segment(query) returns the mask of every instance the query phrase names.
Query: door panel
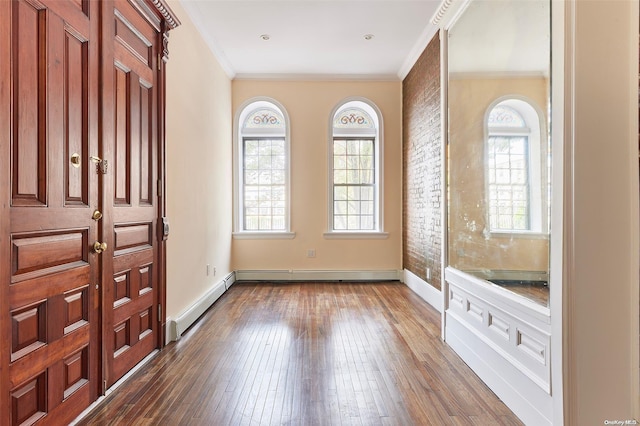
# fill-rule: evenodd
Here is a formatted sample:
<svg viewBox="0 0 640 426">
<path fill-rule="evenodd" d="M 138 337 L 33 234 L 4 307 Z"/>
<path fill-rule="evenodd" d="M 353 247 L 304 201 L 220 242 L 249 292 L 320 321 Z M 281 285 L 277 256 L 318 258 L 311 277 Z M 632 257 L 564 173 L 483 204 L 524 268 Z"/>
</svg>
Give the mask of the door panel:
<svg viewBox="0 0 640 426">
<path fill-rule="evenodd" d="M 166 59 L 166 32 L 179 24 L 163 0 L 13 0 L 0 2 L 0 195 L 0 331 L 6 338 L 0 340 L 0 424 L 68 424 L 104 391 L 103 384 L 110 385 L 162 343 L 158 307 L 164 281 L 164 236 L 156 235 L 158 216 L 165 213 L 158 168 L 163 167 L 162 122 L 163 80 L 158 52 Z"/>
<path fill-rule="evenodd" d="M 11 336 L 8 360 L 3 357 L 3 368 L 8 365 L 8 383 L 2 386 L 2 398 L 9 396 L 10 415 L 2 419 L 13 425 L 28 423 L 41 419 L 43 423 L 64 422 L 73 418 L 97 396 L 99 387 L 98 308 L 99 295 L 96 291 L 98 256 L 89 249 L 97 237 L 98 227 L 92 216 L 93 208 L 97 207 L 97 177 L 88 157 L 97 152 L 97 14 L 87 1 L 64 2 L 19 0 L 11 2 L 10 19 L 3 15 L 3 22 L 10 21 L 11 35 L 11 132 L 10 263 L 8 286 L 8 312 Z M 73 153 L 77 159 L 74 164 L 70 161 Z"/>
<path fill-rule="evenodd" d="M 157 240 L 155 234 L 158 213 L 157 200 L 154 190 L 157 177 L 157 157 L 158 141 L 156 72 L 157 50 L 157 30 L 127 1 L 116 1 L 107 5 L 105 16 L 113 16 L 112 24 L 103 29 L 104 40 L 114 40 L 111 65 L 106 70 L 110 76 L 105 80 L 113 83 L 112 87 L 105 86 L 107 92 L 104 123 L 113 123 L 108 132 L 113 139 L 110 161 L 114 173 L 105 180 L 105 214 L 110 219 L 104 223 L 103 232 L 113 248 L 112 255 L 104 264 L 103 281 L 113 283 L 104 291 L 105 345 L 105 372 L 108 387 L 158 346 L 158 283 Z"/>
</svg>

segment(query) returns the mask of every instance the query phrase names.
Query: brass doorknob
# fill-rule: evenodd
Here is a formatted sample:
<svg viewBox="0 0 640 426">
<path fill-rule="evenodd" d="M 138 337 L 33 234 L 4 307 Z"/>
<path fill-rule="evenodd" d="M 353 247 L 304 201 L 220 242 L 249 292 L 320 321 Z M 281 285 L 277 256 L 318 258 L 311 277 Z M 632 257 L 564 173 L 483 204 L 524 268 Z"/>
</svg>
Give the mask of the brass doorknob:
<svg viewBox="0 0 640 426">
<path fill-rule="evenodd" d="M 107 245 L 105 242 L 99 243 L 101 242 L 96 241 L 93 246 L 93 249 L 95 253 L 99 254 L 106 250 L 107 249 Z"/>
<path fill-rule="evenodd" d="M 103 216 L 103 215 L 99 210 L 95 210 L 92 215 L 92 219 L 97 221 L 101 219 Z"/>
</svg>

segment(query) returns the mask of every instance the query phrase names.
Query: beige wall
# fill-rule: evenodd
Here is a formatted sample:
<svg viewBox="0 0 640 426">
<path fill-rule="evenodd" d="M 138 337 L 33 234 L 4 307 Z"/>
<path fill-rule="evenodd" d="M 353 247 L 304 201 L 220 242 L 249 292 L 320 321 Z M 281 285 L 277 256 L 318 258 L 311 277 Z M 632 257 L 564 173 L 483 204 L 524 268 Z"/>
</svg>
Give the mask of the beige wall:
<svg viewBox="0 0 640 426">
<path fill-rule="evenodd" d="M 449 81 L 449 172 L 450 176 L 449 241 L 449 264 L 466 271 L 548 271 L 549 245 L 546 238 L 490 234 L 488 222 L 485 171 L 485 115 L 492 103 L 506 96 L 517 96 L 529 99 L 543 114 L 547 104 L 548 88 L 546 77 L 495 78 L 457 77 Z M 543 137 L 546 129 L 542 129 L 541 144 L 547 143 Z"/>
<path fill-rule="evenodd" d="M 198 33 L 179 2 L 170 0 L 170 6 L 183 24 L 170 33 L 170 58 L 167 68 L 167 103 L 166 118 L 168 215 L 171 227 L 168 242 L 167 287 L 167 317 L 175 317 L 191 305 L 231 271 L 230 253 L 232 221 L 231 210 L 232 191 L 231 184 L 231 83 Z M 207 264 L 211 265 L 211 274 L 207 276 Z"/>
<path fill-rule="evenodd" d="M 291 228 L 297 237 L 289 240 L 233 240 L 232 251 L 233 269 L 241 270 L 401 270 L 401 135 L 401 99 L 402 93 L 401 82 L 293 81 L 269 81 L 235 80 L 232 85 L 234 118 L 237 109 L 246 101 L 254 97 L 270 97 L 282 104 L 289 114 L 291 134 Z M 384 124 L 384 230 L 390 234 L 387 239 L 364 240 L 360 239 L 342 240 L 327 240 L 322 236 L 327 229 L 327 172 L 329 117 L 333 108 L 342 100 L 353 96 L 365 97 L 375 103 L 382 112 Z M 308 249 L 316 249 L 316 258 L 306 258 Z"/>
</svg>

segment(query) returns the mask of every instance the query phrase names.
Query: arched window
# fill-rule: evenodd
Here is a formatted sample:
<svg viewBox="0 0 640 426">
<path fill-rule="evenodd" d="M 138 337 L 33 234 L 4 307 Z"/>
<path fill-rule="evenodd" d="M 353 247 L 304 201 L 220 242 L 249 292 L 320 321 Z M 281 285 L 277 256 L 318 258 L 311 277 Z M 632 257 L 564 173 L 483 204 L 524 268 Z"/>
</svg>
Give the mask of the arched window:
<svg viewBox="0 0 640 426">
<path fill-rule="evenodd" d="M 271 237 L 278 233 L 285 234 L 289 232 L 289 132 L 288 117 L 283 107 L 269 99 L 252 100 L 241 109 L 237 117 L 237 134 L 234 152 L 236 174 L 234 175 L 236 205 L 235 224 L 236 236 L 264 234 Z"/>
<path fill-rule="evenodd" d="M 546 190 L 546 169 L 541 166 L 546 163 L 546 147 L 541 138 L 541 116 L 529 102 L 519 99 L 505 99 L 496 103 L 490 108 L 486 117 L 487 138 L 486 143 L 488 212 L 489 228 L 491 232 L 523 233 L 532 232 L 542 233 L 546 231 L 548 220 L 545 210 L 547 204 L 542 192 Z"/>
<path fill-rule="evenodd" d="M 344 233 L 382 233 L 382 157 L 382 117 L 377 107 L 366 99 L 346 100 L 336 107 L 331 116 L 331 136 L 329 150 L 329 178 L 330 182 L 329 195 L 329 229 L 328 236 Z"/>
</svg>

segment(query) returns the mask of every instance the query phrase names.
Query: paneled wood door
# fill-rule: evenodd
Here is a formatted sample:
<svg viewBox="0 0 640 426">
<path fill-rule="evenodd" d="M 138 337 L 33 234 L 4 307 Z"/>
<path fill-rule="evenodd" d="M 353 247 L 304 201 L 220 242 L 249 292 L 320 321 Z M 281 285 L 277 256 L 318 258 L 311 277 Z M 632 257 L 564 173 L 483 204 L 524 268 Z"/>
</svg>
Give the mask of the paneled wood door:
<svg viewBox="0 0 640 426">
<path fill-rule="evenodd" d="M 97 288 L 100 256 L 90 250 L 98 235 L 98 224 L 91 215 L 98 206 L 98 176 L 89 158 L 98 151 L 98 9 L 91 1 L 15 0 L 0 2 L 1 45 L 0 113 L 3 180 L 2 223 L 1 313 L 2 317 L 0 407 L 0 424 L 66 424 L 97 398 L 99 390 L 99 292 Z"/>
<path fill-rule="evenodd" d="M 158 315 L 158 305 L 164 301 L 164 235 L 157 231 L 157 218 L 164 214 L 163 177 L 164 76 L 161 64 L 167 59 L 167 31 L 180 24 L 163 0 L 0 0 L 0 335 L 0 422 L 0 426 L 34 424 L 66 425 L 144 356 L 162 345 L 162 315 Z"/>
<path fill-rule="evenodd" d="M 104 181 L 104 204 L 103 237 L 110 249 L 103 262 L 102 279 L 105 284 L 103 302 L 105 379 L 109 387 L 159 345 L 159 283 L 157 223 L 158 219 L 158 111 L 159 27 L 154 26 L 142 9 L 125 0 L 107 1 L 103 4 L 104 23 L 102 34 L 105 41 L 103 77 L 103 152 L 109 168 Z"/>
</svg>

